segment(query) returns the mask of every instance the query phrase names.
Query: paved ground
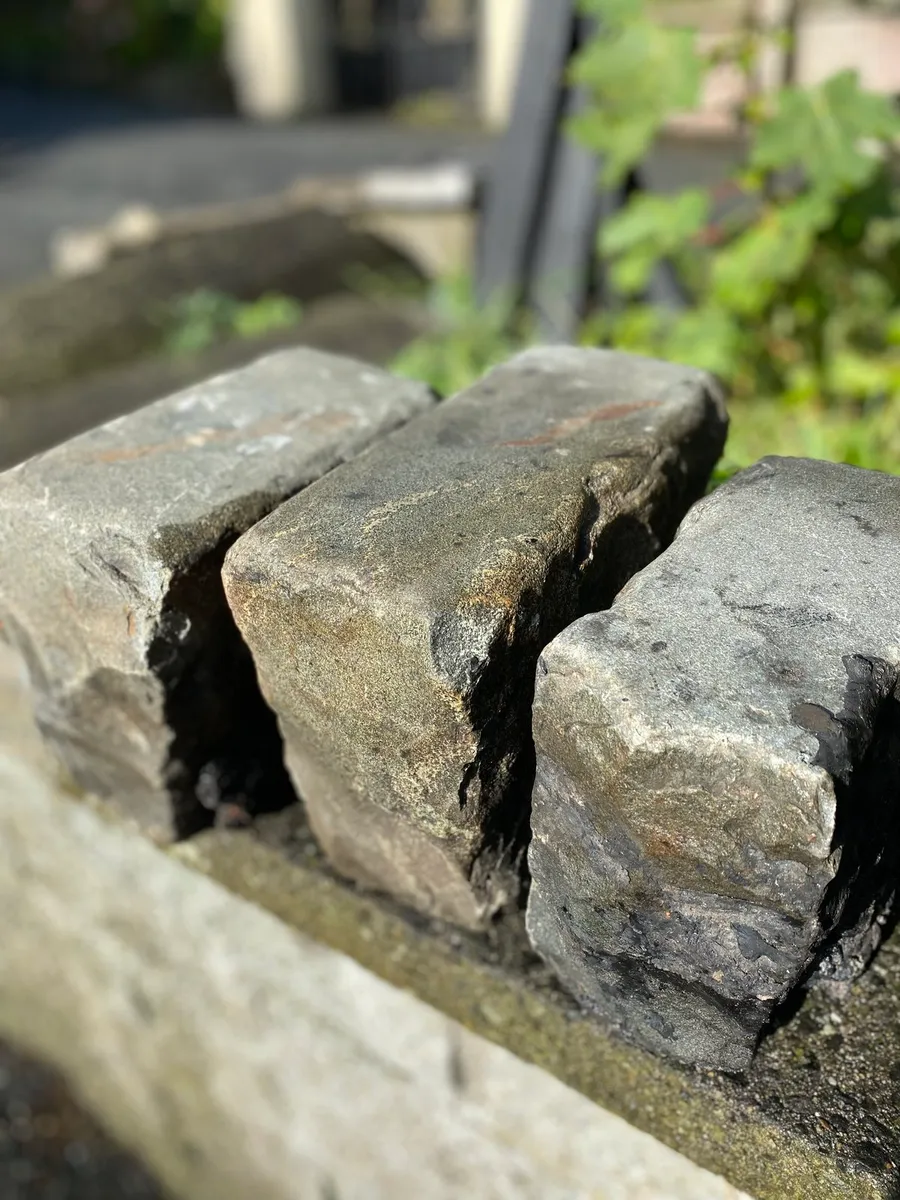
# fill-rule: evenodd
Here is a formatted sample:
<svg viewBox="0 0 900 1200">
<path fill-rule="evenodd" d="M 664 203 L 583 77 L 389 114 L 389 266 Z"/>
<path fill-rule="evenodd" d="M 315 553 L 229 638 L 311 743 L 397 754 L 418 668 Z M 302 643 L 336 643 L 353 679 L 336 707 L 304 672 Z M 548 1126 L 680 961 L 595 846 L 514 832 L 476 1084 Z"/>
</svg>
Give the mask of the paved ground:
<svg viewBox="0 0 900 1200">
<path fill-rule="evenodd" d="M 128 203 L 142 202 L 167 210 L 274 194 L 301 176 L 350 172 L 377 166 L 419 165 L 453 159 L 482 166 L 489 160 L 490 142 L 483 135 L 456 130 L 409 128 L 374 118 L 340 118 L 280 126 L 256 126 L 231 117 L 174 117 L 112 100 L 50 92 L 34 92 L 0 83 L 0 285 L 47 270 L 47 245 L 57 229 L 102 224 Z"/>
</svg>

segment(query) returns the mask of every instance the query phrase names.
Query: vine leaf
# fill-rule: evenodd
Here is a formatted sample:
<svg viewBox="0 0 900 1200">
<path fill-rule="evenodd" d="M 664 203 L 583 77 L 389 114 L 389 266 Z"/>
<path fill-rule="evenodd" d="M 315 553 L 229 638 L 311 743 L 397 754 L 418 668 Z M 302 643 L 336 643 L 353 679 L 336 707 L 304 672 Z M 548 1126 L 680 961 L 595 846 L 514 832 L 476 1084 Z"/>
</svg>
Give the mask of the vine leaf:
<svg viewBox="0 0 900 1200">
<path fill-rule="evenodd" d="M 604 14 L 598 33 L 575 58 L 571 70 L 572 82 L 589 90 L 592 96 L 592 111 L 571 118 L 568 129 L 580 142 L 600 155 L 603 163 L 602 180 L 609 186 L 619 185 L 644 157 L 671 113 L 696 107 L 707 67 L 696 49 L 696 34 L 691 30 L 661 26 L 642 15 L 644 4 L 629 0 L 604 1 L 591 6 Z"/>
<path fill-rule="evenodd" d="M 797 277 L 807 264 L 819 234 L 834 221 L 835 203 L 821 192 L 811 191 L 788 203 L 772 208 L 716 255 L 712 270 L 713 297 L 737 313 L 748 315 L 760 313 L 771 300 L 781 285 Z"/>
<path fill-rule="evenodd" d="M 800 167 L 811 187 L 834 193 L 865 186 L 879 170 L 881 156 L 876 143 L 900 137 L 900 117 L 889 97 L 862 90 L 856 71 L 842 71 L 815 88 L 784 88 L 779 94 L 775 111 L 759 125 L 750 160 L 752 169 L 768 172 Z"/>
<path fill-rule="evenodd" d="M 663 196 L 646 193 L 635 195 L 626 207 L 607 220 L 600 234 L 600 252 L 615 261 L 612 268 L 612 281 L 618 292 L 627 295 L 637 294 L 645 288 L 657 263 L 674 254 L 695 237 L 708 223 L 711 201 L 706 189 L 694 188 L 685 190 L 673 196 Z"/>
</svg>

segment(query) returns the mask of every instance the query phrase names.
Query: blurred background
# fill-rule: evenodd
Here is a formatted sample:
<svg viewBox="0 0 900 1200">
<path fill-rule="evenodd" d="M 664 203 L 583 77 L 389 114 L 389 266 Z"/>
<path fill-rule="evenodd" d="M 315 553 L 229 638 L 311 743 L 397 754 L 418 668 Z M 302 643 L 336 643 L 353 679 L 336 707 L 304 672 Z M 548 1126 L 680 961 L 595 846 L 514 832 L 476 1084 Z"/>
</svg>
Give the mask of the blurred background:
<svg viewBox="0 0 900 1200">
<path fill-rule="evenodd" d="M 541 6 L 523 0 L 4 0 L 0 14 L 0 466 L 75 431 L 277 345 L 299 340 L 389 363 L 426 375 L 441 391 L 455 390 L 522 342 L 545 338 L 617 345 L 697 362 L 722 374 L 737 400 L 729 463 L 779 446 L 889 466 L 900 446 L 889 418 L 897 386 L 895 99 L 900 91 L 900 4 L 895 0 L 558 0 Z"/>
<path fill-rule="evenodd" d="M 85 428 L 282 345 L 309 344 L 391 366 L 453 393 L 518 348 L 539 340 L 614 346 L 703 365 L 719 374 L 732 395 L 732 432 L 718 478 L 766 453 L 799 453 L 900 472 L 900 113 L 900 0 L 356 0 L 3 0 L 0 10 L 0 469 Z M 156 1184 L 105 1140 L 53 1075 L 0 1046 L 0 1194 L 6 1200 L 156 1196 Z"/>
</svg>

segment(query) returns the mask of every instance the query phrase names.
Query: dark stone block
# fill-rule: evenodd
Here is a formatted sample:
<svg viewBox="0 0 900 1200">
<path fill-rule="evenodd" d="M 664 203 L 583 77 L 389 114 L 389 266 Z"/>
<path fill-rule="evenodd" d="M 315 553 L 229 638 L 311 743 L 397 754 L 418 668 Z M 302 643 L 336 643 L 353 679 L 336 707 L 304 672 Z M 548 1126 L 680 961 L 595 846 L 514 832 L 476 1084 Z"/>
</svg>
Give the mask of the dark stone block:
<svg viewBox="0 0 900 1200">
<path fill-rule="evenodd" d="M 535 663 L 542 646 L 577 615 L 609 600 L 629 576 L 660 551 L 689 504 L 701 493 L 725 438 L 725 413 L 713 382 L 701 372 L 611 352 L 560 348 L 528 352 L 316 484 L 242 537 L 226 558 L 225 586 L 235 617 L 253 651 L 263 691 L 280 718 L 290 771 L 323 846 L 339 872 L 462 925 L 476 927 L 517 896 L 533 772 L 530 718 Z"/>
<path fill-rule="evenodd" d="M 758 1036 L 799 983 L 817 979 L 847 985 L 871 959 L 893 907 L 900 862 L 900 641 L 896 565 L 900 558 L 900 479 L 851 467 L 801 460 L 769 459 L 746 471 L 693 509 L 670 549 L 631 581 L 608 611 L 580 619 L 545 649 L 538 672 L 534 719 L 537 759 L 528 926 L 533 945 L 577 996 L 641 1045 L 686 1061 L 741 1071 L 750 1063 Z"/>
</svg>

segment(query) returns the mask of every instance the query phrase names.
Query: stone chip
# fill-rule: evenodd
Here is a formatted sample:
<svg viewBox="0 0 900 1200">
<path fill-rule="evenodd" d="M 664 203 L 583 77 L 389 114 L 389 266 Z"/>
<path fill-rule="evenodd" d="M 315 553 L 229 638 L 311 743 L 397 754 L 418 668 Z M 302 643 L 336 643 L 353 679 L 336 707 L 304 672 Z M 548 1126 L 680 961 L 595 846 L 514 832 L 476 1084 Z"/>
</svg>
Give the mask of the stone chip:
<svg viewBox="0 0 900 1200">
<path fill-rule="evenodd" d="M 726 418 L 715 383 L 701 372 L 626 355 L 561 347 L 527 352 L 295 497 L 238 541 L 225 559 L 225 589 L 236 619 L 253 652 L 262 689 L 280 719 L 290 771 L 326 854 L 340 873 L 448 920 L 475 929 L 518 894 L 533 772 L 530 714 L 536 659 L 545 643 L 579 614 L 609 602 L 628 577 L 658 553 L 703 488 L 724 441 Z"/>
<path fill-rule="evenodd" d="M 843 465 L 773 457 L 738 475 L 689 512 L 671 548 L 629 582 L 610 610 L 583 617 L 546 647 L 539 663 L 534 711 L 537 774 L 533 800 L 528 929 L 533 945 L 575 995 L 644 1047 L 689 1062 L 742 1071 L 749 1063 L 761 1032 L 799 983 L 822 979 L 839 988 L 857 976 L 872 956 L 892 907 L 900 865 L 900 590 L 900 479 Z"/>
<path fill-rule="evenodd" d="M 81 788 L 114 799 L 159 836 L 190 834 L 210 821 L 214 811 L 283 803 L 292 796 L 274 720 L 259 695 L 249 654 L 234 627 L 221 587 L 221 560 L 234 539 L 277 504 L 433 403 L 429 389 L 358 363 L 304 349 L 276 354 L 93 430 L 0 476 L 0 635 L 17 647 L 28 664 L 40 727 Z"/>
</svg>

